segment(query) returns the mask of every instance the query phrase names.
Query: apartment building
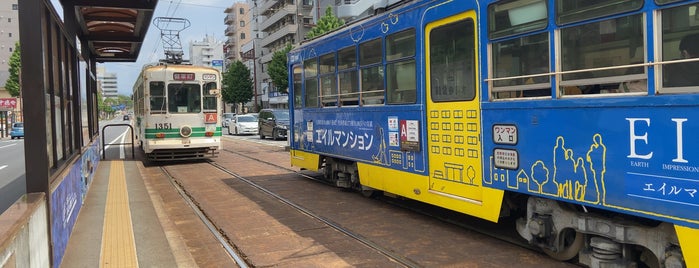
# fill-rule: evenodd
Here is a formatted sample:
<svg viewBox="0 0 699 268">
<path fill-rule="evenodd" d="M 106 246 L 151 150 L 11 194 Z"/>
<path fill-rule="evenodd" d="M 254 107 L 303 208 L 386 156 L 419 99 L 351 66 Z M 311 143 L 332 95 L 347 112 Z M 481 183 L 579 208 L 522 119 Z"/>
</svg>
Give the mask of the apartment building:
<svg viewBox="0 0 699 268">
<path fill-rule="evenodd" d="M 4 0 L 0 2 L 0 86 L 2 89 L 0 93 L 0 97 L 9 97 L 9 95 L 4 88 L 6 82 L 9 77 L 9 60 L 15 49 L 15 43 L 19 41 L 19 31 L 18 8 L 17 0 L 8 1 Z"/>
<path fill-rule="evenodd" d="M 224 24 L 227 25 L 225 32 L 227 39 L 222 47 L 225 54 L 225 64 L 226 66 L 235 61 L 242 61 L 241 52 L 240 47 L 252 39 L 251 32 L 250 16 L 249 13 L 250 11 L 249 4 L 245 2 L 237 2 L 223 11 L 227 15 L 224 19 Z"/>
<path fill-rule="evenodd" d="M 97 82 L 100 86 L 102 91 L 102 99 L 113 98 L 117 98 L 118 92 L 117 73 L 108 73 L 105 67 L 99 64 L 96 68 Z"/>
<path fill-rule="evenodd" d="M 220 71 L 224 71 L 224 60 L 225 58 L 223 50 L 225 40 L 217 40 L 214 36 L 206 35 L 201 41 L 191 41 L 189 44 L 189 48 L 190 64 L 198 66 L 207 66 L 216 68 Z"/>
</svg>

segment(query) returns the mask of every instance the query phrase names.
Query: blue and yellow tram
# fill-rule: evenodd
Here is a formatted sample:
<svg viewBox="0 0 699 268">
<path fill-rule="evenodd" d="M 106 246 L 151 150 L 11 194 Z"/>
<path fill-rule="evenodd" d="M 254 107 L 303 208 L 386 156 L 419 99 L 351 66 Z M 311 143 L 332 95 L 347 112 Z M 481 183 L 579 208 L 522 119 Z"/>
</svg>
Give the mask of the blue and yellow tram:
<svg viewBox="0 0 699 268">
<path fill-rule="evenodd" d="M 139 144 L 144 151 L 148 159 L 156 161 L 195 159 L 215 157 L 221 148 L 221 115 L 220 72 L 216 69 L 210 67 L 160 63 L 144 66 L 133 88 L 135 127 Z"/>
<path fill-rule="evenodd" d="M 322 172 L 339 187 L 355 188 L 368 194 L 383 191 L 493 221 L 506 216 L 518 217 L 517 232 L 556 259 L 576 261 L 592 267 L 699 267 L 699 159 L 699 144 L 692 137 L 699 129 L 699 1 L 658 0 L 600 1 L 549 0 L 478 1 L 426 0 L 408 1 L 381 14 L 361 20 L 295 48 L 288 56 L 292 126 L 290 130 L 291 162 L 294 166 Z"/>
</svg>

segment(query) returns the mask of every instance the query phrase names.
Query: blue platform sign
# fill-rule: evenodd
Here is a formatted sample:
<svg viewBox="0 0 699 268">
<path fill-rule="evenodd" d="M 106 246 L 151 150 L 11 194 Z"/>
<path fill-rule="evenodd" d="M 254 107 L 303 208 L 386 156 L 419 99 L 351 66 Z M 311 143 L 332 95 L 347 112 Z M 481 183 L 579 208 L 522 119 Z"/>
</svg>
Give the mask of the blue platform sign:
<svg viewBox="0 0 699 268">
<path fill-rule="evenodd" d="M 223 65 L 223 60 L 212 60 L 212 66 L 216 67 L 219 66 L 217 67 L 222 67 Z"/>
</svg>

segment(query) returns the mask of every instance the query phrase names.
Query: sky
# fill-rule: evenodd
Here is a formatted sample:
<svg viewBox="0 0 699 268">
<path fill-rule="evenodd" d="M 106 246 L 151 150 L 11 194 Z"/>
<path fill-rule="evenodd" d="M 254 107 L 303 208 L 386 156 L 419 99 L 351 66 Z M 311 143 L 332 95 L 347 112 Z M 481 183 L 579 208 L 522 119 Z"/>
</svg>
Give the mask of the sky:
<svg viewBox="0 0 699 268">
<path fill-rule="evenodd" d="M 202 41 L 207 35 L 212 36 L 217 40 L 224 40 L 225 36 L 224 32 L 226 27 L 224 23 L 224 19 L 226 15 L 224 12 L 225 8 L 232 6 L 234 2 L 245 2 L 241 0 L 159 0 L 153 15 L 153 20 L 157 17 L 168 17 L 185 18 L 189 20 L 191 24 L 190 27 L 180 32 L 181 43 L 184 51 L 184 59 L 189 59 L 189 45 L 190 41 Z M 151 21 L 151 25 L 148 30 L 147 34 L 141 47 L 139 56 L 136 62 L 126 63 L 98 63 L 98 66 L 104 66 L 107 73 L 117 73 L 117 85 L 119 94 L 129 96 L 132 94 L 132 87 L 143 65 L 155 62 L 165 57 L 163 50 L 163 44 L 160 39 L 160 31 Z M 51 0 L 59 14 L 63 13 L 57 0 Z"/>
</svg>

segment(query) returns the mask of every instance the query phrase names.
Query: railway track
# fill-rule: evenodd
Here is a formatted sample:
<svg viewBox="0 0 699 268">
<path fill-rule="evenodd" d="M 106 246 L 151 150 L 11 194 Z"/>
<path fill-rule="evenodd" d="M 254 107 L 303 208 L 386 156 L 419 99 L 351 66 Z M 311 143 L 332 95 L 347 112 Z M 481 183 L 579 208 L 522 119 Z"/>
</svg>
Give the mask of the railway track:
<svg viewBox="0 0 699 268">
<path fill-rule="evenodd" d="M 561 267 L 567 265 L 548 259 L 540 254 L 483 234 L 489 233 L 462 224 L 460 219 L 451 217 L 450 211 L 443 211 L 421 203 L 398 198 L 381 197 L 379 201 L 364 198 L 356 193 L 342 191 L 323 180 L 319 172 L 297 171 L 285 164 L 283 151 L 242 145 L 224 150 L 216 161 L 185 163 L 162 167 L 163 171 L 191 206 L 229 254 L 243 267 L 293 265 L 301 255 L 305 263 L 324 263 L 328 256 L 342 265 L 358 265 L 402 267 L 464 266 L 487 267 L 501 267 L 519 263 L 521 267 Z M 304 244 L 319 248 L 308 255 L 309 246 L 296 247 L 293 253 L 305 252 L 290 259 L 287 250 L 288 240 L 296 245 Z M 491 222 L 474 223 L 494 226 Z M 482 250 L 490 252 L 473 254 Z M 255 219 L 250 223 L 249 216 Z M 452 213 L 462 217 L 468 216 Z"/>
<path fill-rule="evenodd" d="M 391 196 L 380 195 L 374 198 L 401 208 L 446 222 L 468 230 L 476 232 L 531 250 L 538 252 L 542 252 L 539 248 L 531 245 L 516 234 L 514 224 L 514 219 L 498 224 L 479 219 L 466 215 L 414 201 L 401 198 L 395 198 Z M 279 164 L 228 149 L 224 149 L 223 151 L 266 164 L 281 169 L 293 172 L 305 178 L 328 185 L 330 187 L 335 187 L 333 184 L 321 178 L 322 174 L 315 176 L 289 168 Z M 490 226 L 491 228 L 485 228 L 482 226 Z M 506 233 L 506 229 L 510 231 Z"/>
</svg>

